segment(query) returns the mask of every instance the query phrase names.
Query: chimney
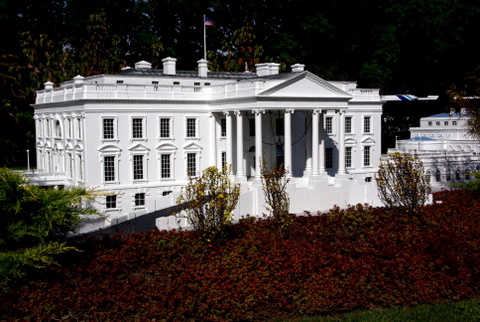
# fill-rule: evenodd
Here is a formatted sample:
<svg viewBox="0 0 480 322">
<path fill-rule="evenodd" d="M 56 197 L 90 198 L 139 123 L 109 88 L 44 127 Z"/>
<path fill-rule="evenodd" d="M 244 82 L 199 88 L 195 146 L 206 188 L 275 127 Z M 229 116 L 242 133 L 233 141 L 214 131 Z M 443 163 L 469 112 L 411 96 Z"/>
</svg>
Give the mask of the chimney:
<svg viewBox="0 0 480 322">
<path fill-rule="evenodd" d="M 294 72 L 303 72 L 304 70 L 305 65 L 297 63 L 297 64 L 292 65 L 291 67 L 291 71 Z"/>
<path fill-rule="evenodd" d="M 52 90 L 53 88 L 54 83 L 49 81 L 48 81 L 44 83 L 45 90 Z"/>
<path fill-rule="evenodd" d="M 146 61 L 142 60 L 143 61 L 140 61 L 136 63 L 135 64 L 135 69 L 150 69 L 152 68 L 152 64 Z"/>
<path fill-rule="evenodd" d="M 207 60 L 203 59 L 199 59 L 201 60 L 197 61 L 198 65 L 198 76 L 201 77 L 207 77 L 208 69 L 207 64 Z"/>
<path fill-rule="evenodd" d="M 77 75 L 77 76 L 73 78 L 75 86 L 76 85 L 78 85 L 83 84 L 84 78 L 83 76 L 79 75 Z"/>
<path fill-rule="evenodd" d="M 163 64 L 163 71 L 164 75 L 175 75 L 176 73 L 176 59 L 171 57 L 167 57 L 162 60 Z"/>
<path fill-rule="evenodd" d="M 266 63 L 256 64 L 257 75 L 260 77 L 263 76 L 274 75 L 279 73 L 279 68 L 280 64 L 271 62 L 270 63 Z"/>
</svg>

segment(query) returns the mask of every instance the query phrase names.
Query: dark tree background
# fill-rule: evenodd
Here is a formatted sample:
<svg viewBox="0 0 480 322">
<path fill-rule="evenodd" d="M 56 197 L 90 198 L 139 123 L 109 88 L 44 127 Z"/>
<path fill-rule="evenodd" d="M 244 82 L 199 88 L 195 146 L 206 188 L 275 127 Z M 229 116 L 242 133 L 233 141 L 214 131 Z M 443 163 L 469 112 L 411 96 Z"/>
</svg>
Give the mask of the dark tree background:
<svg viewBox="0 0 480 322">
<path fill-rule="evenodd" d="M 480 2 L 471 0 L 407 0 L 402 2 L 390 0 L 355 1 L 349 0 L 263 0 L 226 3 L 220 1 L 192 0 L 0 0 L 0 27 L 3 31 L 0 53 L 0 165 L 26 165 L 26 149 L 34 150 L 33 113 L 34 91 L 43 87 L 43 83 L 48 80 L 57 84 L 80 74 L 84 76 L 117 72 L 123 67 L 143 59 L 151 62 L 156 67 L 161 67 L 161 59 L 168 56 L 177 57 L 178 69 L 195 69 L 197 60 L 203 57 L 203 14 L 215 21 L 215 26 L 208 28 L 207 48 L 212 70 L 245 70 L 245 61 L 251 70 L 256 62 L 271 61 L 280 62 L 285 69 L 295 63 L 303 63 L 311 71 L 328 80 L 356 80 L 361 87 L 378 87 L 385 94 L 441 95 L 437 103 L 387 103 L 384 109 L 384 146 L 392 146 L 394 137 L 408 138 L 408 126 L 417 124 L 419 117 L 447 109 L 446 91 L 454 84 L 462 83 L 466 76 L 480 65 L 475 40 L 480 32 Z"/>
</svg>

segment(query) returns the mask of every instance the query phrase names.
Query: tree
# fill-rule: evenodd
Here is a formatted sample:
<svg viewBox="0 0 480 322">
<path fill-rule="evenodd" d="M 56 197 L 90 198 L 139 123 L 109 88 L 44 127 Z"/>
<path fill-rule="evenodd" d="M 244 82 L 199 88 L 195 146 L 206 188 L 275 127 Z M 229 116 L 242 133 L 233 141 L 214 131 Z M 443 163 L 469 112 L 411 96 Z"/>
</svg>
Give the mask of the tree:
<svg viewBox="0 0 480 322">
<path fill-rule="evenodd" d="M 205 169 L 199 177 L 190 176 L 187 186 L 182 189 L 182 193 L 178 198 L 179 209 L 183 211 L 190 225 L 201 234 L 201 238 L 208 242 L 225 238 L 228 226 L 233 222 L 233 212 L 237 205 L 240 193 L 240 185 L 231 183 L 229 176 L 231 169 L 226 167 L 219 171 L 216 167 L 212 166 Z M 182 217 L 183 215 L 181 211 L 177 216 Z"/>
<path fill-rule="evenodd" d="M 266 157 L 264 156 L 261 168 L 261 177 L 263 189 L 267 206 L 266 208 L 270 213 L 273 219 L 279 227 L 280 231 L 285 232 L 293 222 L 293 217 L 290 216 L 289 207 L 290 209 L 290 200 L 287 191 L 287 186 L 290 180 L 286 177 L 287 171 L 282 165 L 279 166 L 275 165 L 269 170 L 266 164 Z"/>
<path fill-rule="evenodd" d="M 382 159 L 380 163 L 379 170 L 376 177 L 378 192 L 381 201 L 388 207 L 403 207 L 411 209 L 415 209 L 422 206 L 427 202 L 431 189 L 423 170 L 423 164 L 418 158 L 416 154 L 404 153 L 395 152 Z"/>
<path fill-rule="evenodd" d="M 66 244 L 66 236 L 68 232 L 74 231 L 75 227 L 81 220 L 80 214 L 98 214 L 94 208 L 82 207 L 83 202 L 95 197 L 94 191 L 83 188 L 46 189 L 36 186 L 29 185 L 27 179 L 21 174 L 5 168 L 0 168 L 0 287 L 4 287 L 10 282 L 25 275 L 29 268 L 40 268 L 56 263 L 53 256 L 75 249 Z"/>
</svg>

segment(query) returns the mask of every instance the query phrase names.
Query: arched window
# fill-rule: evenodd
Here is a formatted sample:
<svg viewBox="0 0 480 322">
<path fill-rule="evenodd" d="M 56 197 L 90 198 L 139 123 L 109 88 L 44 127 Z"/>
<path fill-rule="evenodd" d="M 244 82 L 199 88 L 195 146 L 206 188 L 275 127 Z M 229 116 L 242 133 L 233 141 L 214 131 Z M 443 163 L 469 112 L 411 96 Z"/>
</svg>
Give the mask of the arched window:
<svg viewBox="0 0 480 322">
<path fill-rule="evenodd" d="M 58 120 L 56 120 L 55 125 L 55 136 L 57 137 L 61 137 L 62 135 L 61 127 L 60 125 L 60 121 Z"/>
<path fill-rule="evenodd" d="M 436 169 L 438 170 L 436 171 L 435 176 L 436 182 L 441 182 L 441 175 L 440 170 Z"/>
</svg>

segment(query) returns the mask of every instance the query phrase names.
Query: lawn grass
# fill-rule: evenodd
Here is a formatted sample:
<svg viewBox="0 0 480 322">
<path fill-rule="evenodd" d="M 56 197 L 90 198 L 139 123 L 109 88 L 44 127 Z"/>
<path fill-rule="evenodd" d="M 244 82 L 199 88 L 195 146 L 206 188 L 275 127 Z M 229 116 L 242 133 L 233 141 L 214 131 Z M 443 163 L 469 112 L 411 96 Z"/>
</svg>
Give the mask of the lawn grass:
<svg viewBox="0 0 480 322">
<path fill-rule="evenodd" d="M 467 300 L 456 302 L 449 301 L 436 304 L 427 304 L 414 307 L 397 307 L 391 308 L 351 312 L 331 317 L 304 317 L 287 321 L 292 322 L 353 322 L 362 321 L 362 322 L 397 321 L 401 322 L 410 321 L 480 321 L 480 298 L 475 299 Z"/>
</svg>

